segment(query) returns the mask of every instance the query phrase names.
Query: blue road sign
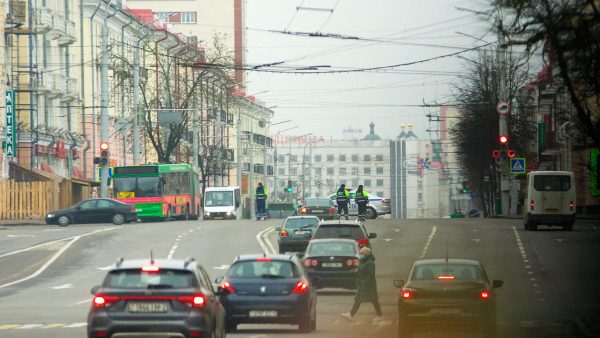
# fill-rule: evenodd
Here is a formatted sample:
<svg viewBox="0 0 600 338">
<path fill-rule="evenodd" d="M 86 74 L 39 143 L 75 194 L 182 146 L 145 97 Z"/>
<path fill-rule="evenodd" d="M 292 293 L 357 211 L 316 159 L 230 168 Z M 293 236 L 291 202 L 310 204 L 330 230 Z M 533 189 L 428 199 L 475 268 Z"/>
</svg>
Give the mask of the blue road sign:
<svg viewBox="0 0 600 338">
<path fill-rule="evenodd" d="M 511 158 L 510 165 L 511 170 L 511 174 L 526 174 L 525 158 Z"/>
</svg>

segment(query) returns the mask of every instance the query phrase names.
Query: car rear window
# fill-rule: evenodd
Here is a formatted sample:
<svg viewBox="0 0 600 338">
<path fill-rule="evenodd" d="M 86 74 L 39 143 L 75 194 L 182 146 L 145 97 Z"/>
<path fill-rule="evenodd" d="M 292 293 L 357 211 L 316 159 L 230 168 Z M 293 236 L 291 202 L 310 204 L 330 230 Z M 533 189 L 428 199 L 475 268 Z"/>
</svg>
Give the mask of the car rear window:
<svg viewBox="0 0 600 338">
<path fill-rule="evenodd" d="M 129 269 L 112 271 L 108 274 L 104 284 L 106 287 L 134 289 L 161 288 L 169 289 L 172 288 L 187 288 L 194 287 L 194 276 L 191 271 L 183 270 L 160 269 L 158 272 L 146 272 L 139 269 Z"/>
<path fill-rule="evenodd" d="M 313 238 L 317 239 L 330 238 L 340 238 L 355 239 L 355 240 L 366 237 L 363 231 L 359 226 L 353 225 L 339 225 L 328 225 L 326 226 L 322 225 L 318 227 L 314 234 Z"/>
<path fill-rule="evenodd" d="M 234 264 L 230 269 L 227 275 L 232 278 L 253 278 L 274 277 L 285 278 L 298 277 L 299 275 L 296 265 L 289 261 L 283 261 L 273 260 L 257 260 L 241 261 Z"/>
<path fill-rule="evenodd" d="M 357 252 L 355 243 L 327 242 L 323 242 L 321 243 L 317 242 L 313 242 L 309 244 L 308 251 L 308 256 L 354 256 Z"/>
<path fill-rule="evenodd" d="M 571 188 L 571 183 L 570 176 L 564 175 L 538 175 L 534 177 L 534 186 L 535 190 L 540 191 L 567 191 Z"/>
<path fill-rule="evenodd" d="M 442 263 L 438 264 L 431 264 L 419 265 L 415 267 L 412 277 L 413 280 L 434 280 L 441 276 L 444 277 L 452 277 L 457 280 L 481 280 L 481 270 L 478 266 L 471 264 L 449 264 Z"/>
<path fill-rule="evenodd" d="M 316 227 L 319 223 L 319 220 L 311 217 L 312 218 L 293 218 L 287 219 L 287 220 L 284 226 L 287 229 L 294 229 L 309 225 L 312 227 Z"/>
<path fill-rule="evenodd" d="M 313 198 L 311 199 L 306 199 L 305 204 L 305 206 L 324 207 L 329 207 L 331 204 L 331 200 L 327 198 Z"/>
</svg>

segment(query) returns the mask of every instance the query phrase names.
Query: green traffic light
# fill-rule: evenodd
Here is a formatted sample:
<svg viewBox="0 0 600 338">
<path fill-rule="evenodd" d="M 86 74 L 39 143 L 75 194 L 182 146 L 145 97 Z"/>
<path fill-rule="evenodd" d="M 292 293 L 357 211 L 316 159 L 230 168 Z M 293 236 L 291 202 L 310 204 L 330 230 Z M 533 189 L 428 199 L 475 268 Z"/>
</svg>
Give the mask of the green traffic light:
<svg viewBox="0 0 600 338">
<path fill-rule="evenodd" d="M 292 192 L 292 187 L 288 187 L 287 190 L 287 192 Z"/>
<path fill-rule="evenodd" d="M 468 189 L 464 188 L 466 189 L 463 189 L 463 193 L 468 193 L 469 192 Z"/>
</svg>

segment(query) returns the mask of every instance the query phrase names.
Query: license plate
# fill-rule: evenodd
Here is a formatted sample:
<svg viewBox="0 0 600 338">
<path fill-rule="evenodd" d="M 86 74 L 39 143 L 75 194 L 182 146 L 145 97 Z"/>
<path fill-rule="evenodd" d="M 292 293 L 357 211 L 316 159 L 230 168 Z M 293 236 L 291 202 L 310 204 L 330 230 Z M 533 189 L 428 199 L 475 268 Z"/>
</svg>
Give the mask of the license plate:
<svg viewBox="0 0 600 338">
<path fill-rule="evenodd" d="M 135 211 L 136 213 L 141 212 L 142 212 L 142 209 L 140 208 L 136 208 Z"/>
<path fill-rule="evenodd" d="M 342 263 L 322 263 L 322 267 L 334 268 L 338 268 L 342 267 Z"/>
<path fill-rule="evenodd" d="M 214 217 L 215 220 L 222 220 L 225 218 L 223 217 L 219 217 L 221 216 L 217 217 Z"/>
<path fill-rule="evenodd" d="M 435 308 L 430 310 L 430 314 L 432 315 L 443 316 L 457 316 L 462 314 L 462 312 L 460 309 L 452 308 Z"/>
<path fill-rule="evenodd" d="M 310 234 L 312 232 L 309 230 L 297 230 L 296 229 L 295 234 L 300 235 L 306 234 Z"/>
<path fill-rule="evenodd" d="M 253 318 L 260 317 L 277 317 L 278 314 L 277 311 L 249 311 L 249 317 Z"/>
<path fill-rule="evenodd" d="M 322 210 L 311 210 L 312 213 L 321 213 L 324 211 Z"/>
<path fill-rule="evenodd" d="M 151 312 L 166 312 L 167 310 L 167 304 L 165 303 L 131 303 L 127 305 L 130 312 L 142 312 L 146 313 Z"/>
</svg>

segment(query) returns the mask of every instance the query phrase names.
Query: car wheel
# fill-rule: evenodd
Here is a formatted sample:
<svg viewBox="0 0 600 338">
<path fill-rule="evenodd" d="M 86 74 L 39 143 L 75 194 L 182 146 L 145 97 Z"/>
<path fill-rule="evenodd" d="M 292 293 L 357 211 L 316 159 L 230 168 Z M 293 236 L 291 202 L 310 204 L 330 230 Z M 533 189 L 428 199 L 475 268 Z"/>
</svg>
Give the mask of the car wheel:
<svg viewBox="0 0 600 338">
<path fill-rule="evenodd" d="M 230 321 L 226 321 L 226 332 L 230 333 L 236 331 L 237 329 L 237 323 Z"/>
<path fill-rule="evenodd" d="M 365 217 L 368 219 L 376 219 L 378 215 L 374 208 L 370 207 L 368 207 L 365 211 Z"/>
<path fill-rule="evenodd" d="M 311 332 L 312 324 L 311 316 L 309 313 L 309 315 L 300 319 L 299 326 L 299 331 L 303 333 L 307 333 Z"/>
<path fill-rule="evenodd" d="M 62 227 L 67 226 L 70 224 L 70 220 L 68 216 L 64 215 L 58 218 L 58 225 Z"/>
<path fill-rule="evenodd" d="M 125 219 L 125 218 L 122 213 L 117 213 L 113 215 L 112 220 L 113 224 L 117 225 L 121 225 L 124 223 Z"/>
</svg>

